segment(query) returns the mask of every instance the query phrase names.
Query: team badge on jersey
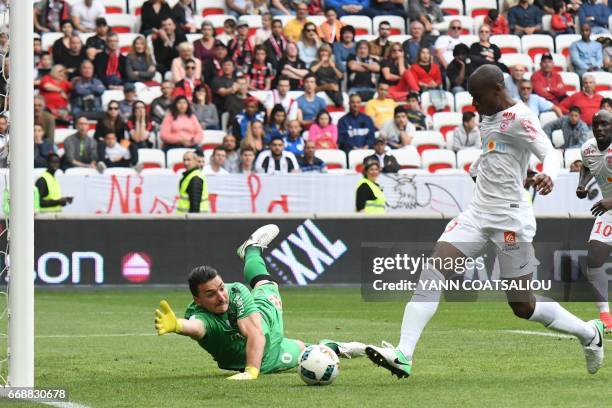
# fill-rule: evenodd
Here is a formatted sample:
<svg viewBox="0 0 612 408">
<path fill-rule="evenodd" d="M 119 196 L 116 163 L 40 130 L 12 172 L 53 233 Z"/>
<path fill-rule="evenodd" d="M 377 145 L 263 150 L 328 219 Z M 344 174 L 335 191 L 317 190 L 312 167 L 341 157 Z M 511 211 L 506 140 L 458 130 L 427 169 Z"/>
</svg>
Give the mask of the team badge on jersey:
<svg viewBox="0 0 612 408">
<path fill-rule="evenodd" d="M 508 244 L 515 244 L 516 242 L 516 236 L 515 232 L 511 231 L 505 231 L 504 234 L 504 242 Z"/>
</svg>

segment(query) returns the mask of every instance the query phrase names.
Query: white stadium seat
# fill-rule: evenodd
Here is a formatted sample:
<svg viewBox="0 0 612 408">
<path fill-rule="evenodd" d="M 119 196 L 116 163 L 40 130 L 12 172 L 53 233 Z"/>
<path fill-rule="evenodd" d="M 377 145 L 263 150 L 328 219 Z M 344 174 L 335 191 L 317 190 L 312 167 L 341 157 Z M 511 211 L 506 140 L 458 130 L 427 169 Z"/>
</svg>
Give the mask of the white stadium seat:
<svg viewBox="0 0 612 408">
<path fill-rule="evenodd" d="M 372 25 L 372 21 L 369 16 L 355 15 L 348 15 L 340 17 L 340 21 L 346 25 L 350 25 L 354 27 L 356 35 L 362 35 L 366 34 L 370 35 L 373 34 Z"/>
<path fill-rule="evenodd" d="M 581 148 L 569 148 L 564 150 L 564 160 L 565 168 L 569 168 L 572 163 L 577 160 L 582 160 L 581 152 Z"/>
<path fill-rule="evenodd" d="M 196 9 L 197 13 L 208 18 L 212 15 L 225 14 L 227 10 L 226 0 L 201 0 L 196 2 Z"/>
<path fill-rule="evenodd" d="M 431 173 L 435 173 L 437 171 L 441 169 L 451 169 L 456 168 L 456 157 L 454 152 L 450 150 L 440 149 L 431 149 L 423 152 L 422 157 L 423 164 L 423 168 L 427 170 Z"/>
<path fill-rule="evenodd" d="M 438 131 L 416 131 L 411 144 L 416 147 L 418 153 L 422 155 L 425 150 L 432 149 L 440 149 L 445 147 L 446 143 L 443 135 Z"/>
<path fill-rule="evenodd" d="M 126 0 L 103 0 L 103 6 L 104 4 L 106 14 L 122 14 L 127 13 L 126 6 Z"/>
<path fill-rule="evenodd" d="M 346 154 L 343 150 L 335 149 L 317 149 L 315 152 L 315 156 L 322 160 L 327 166 L 328 170 L 339 169 L 347 169 L 347 158 Z"/>
<path fill-rule="evenodd" d="M 337 125 L 340 119 L 345 115 L 346 115 L 346 112 L 342 112 L 339 111 L 335 112 L 330 112 L 330 116 L 333 124 Z"/>
<path fill-rule="evenodd" d="M 138 25 L 140 24 L 140 18 L 133 15 L 127 14 L 107 14 L 105 18 L 108 24 L 112 29 L 113 32 L 118 33 L 128 33 L 137 32 Z"/>
<path fill-rule="evenodd" d="M 175 148 L 167 151 L 166 156 L 166 167 L 170 169 L 175 172 L 176 172 L 184 168 L 183 161 L 183 155 L 189 151 L 193 151 L 193 149 L 187 148 Z"/>
<path fill-rule="evenodd" d="M 465 149 L 458 150 L 456 155 L 457 159 L 457 168 L 462 169 L 469 173 L 470 165 L 474 162 L 479 158 L 482 153 L 482 149 L 470 148 Z"/>
<path fill-rule="evenodd" d="M 572 72 L 558 72 L 561 77 L 567 91 L 579 91 L 580 89 L 580 79 L 578 75 L 576 73 Z"/>
<path fill-rule="evenodd" d="M 515 35 L 494 35 L 490 37 L 490 42 L 498 46 L 502 54 L 510 54 L 521 53 L 522 49 L 521 40 L 519 36 Z"/>
<path fill-rule="evenodd" d="M 561 148 L 563 147 L 565 143 L 563 131 L 562 129 L 557 129 L 552 132 L 551 139 L 554 147 L 557 148 Z"/>
<path fill-rule="evenodd" d="M 143 168 L 147 169 L 152 168 L 165 168 L 165 160 L 166 158 L 164 153 L 162 150 L 158 149 L 140 148 L 142 149 L 138 149 L 138 163 L 143 163 Z"/>
<path fill-rule="evenodd" d="M 77 132 L 77 130 L 73 128 L 57 128 L 55 129 L 54 138 L 54 144 L 59 147 L 63 147 L 64 141 L 67 137 Z"/>
<path fill-rule="evenodd" d="M 544 112 L 539 115 L 540 122 L 542 126 L 546 125 L 546 124 L 556 120 L 557 119 L 557 115 L 553 112 L 551 111 L 547 111 L 549 112 Z"/>
<path fill-rule="evenodd" d="M 388 152 L 396 158 L 401 169 L 414 168 L 421 168 L 422 161 L 419 153 L 414 145 L 409 145 L 398 149 L 394 149 Z"/>
<path fill-rule="evenodd" d="M 562 34 L 555 37 L 555 47 L 556 53 L 560 53 L 567 57 L 569 56 L 569 48 L 571 44 L 581 39 L 581 36 L 577 34 Z"/>
<path fill-rule="evenodd" d="M 154 99 L 162 95 L 160 86 L 152 86 L 150 87 L 146 87 L 138 93 L 138 99 L 142 101 L 146 104 L 149 105 L 153 100 Z"/>
<path fill-rule="evenodd" d="M 567 71 L 567 60 L 563 54 L 558 53 L 554 53 L 550 55 L 552 55 L 553 59 L 553 70 L 557 72 L 563 71 Z M 535 63 L 535 70 L 539 69 L 541 60 L 542 54 L 537 54 L 534 61 Z"/>
<path fill-rule="evenodd" d="M 432 116 L 433 124 L 433 128 L 438 131 L 443 135 L 446 140 L 447 137 L 447 133 L 453 131 L 455 127 L 462 125 L 462 114 L 457 112 L 439 112 Z"/>
<path fill-rule="evenodd" d="M 379 33 L 378 29 L 379 25 L 382 21 L 388 21 L 391 27 L 390 34 L 395 35 L 406 34 L 406 20 L 402 17 L 391 15 L 380 15 L 374 17 L 372 21 L 373 30 L 374 34 L 378 35 Z"/>
<path fill-rule="evenodd" d="M 139 16 L 141 11 L 142 5 L 148 0 L 129 0 L 129 10 L 128 10 L 130 14 Z"/>
<path fill-rule="evenodd" d="M 471 17 L 475 17 L 481 15 L 486 15 L 490 9 L 496 9 L 497 7 L 496 0 L 465 0 L 466 15 Z"/>
<path fill-rule="evenodd" d="M 206 150 L 209 149 L 213 149 L 216 147 L 221 145 L 226 134 L 226 132 L 219 130 L 203 130 L 203 140 L 202 149 Z"/>
<path fill-rule="evenodd" d="M 612 73 L 601 71 L 594 71 L 592 72 L 588 72 L 587 75 L 591 75 L 595 79 L 596 87 L 596 91 L 608 91 L 612 90 Z"/>
<path fill-rule="evenodd" d="M 542 30 L 545 31 L 550 32 L 552 29 L 551 23 L 552 17 L 552 15 L 546 14 L 542 16 Z"/>
<path fill-rule="evenodd" d="M 260 101 L 261 103 L 265 103 L 267 97 L 269 93 L 269 91 L 261 90 L 257 90 L 259 91 L 251 91 L 249 92 L 250 94 L 251 95 Z"/>
<path fill-rule="evenodd" d="M 459 15 L 463 15 L 464 6 L 462 0 L 443 0 L 439 6 L 445 14 L 455 16 Z"/>
<path fill-rule="evenodd" d="M 363 160 L 368 156 L 374 154 L 374 150 L 370 149 L 359 149 L 357 150 L 351 150 L 348 155 L 349 168 L 354 170 L 358 172 L 361 172 L 363 168 Z"/>
<path fill-rule="evenodd" d="M 539 54 L 551 53 L 555 52 L 553 39 L 550 35 L 546 34 L 533 34 L 531 35 L 524 35 L 521 39 L 522 47 L 522 51 L 530 56 L 535 61 L 535 56 Z"/>
<path fill-rule="evenodd" d="M 138 33 L 119 33 L 118 35 L 119 45 L 121 52 L 125 54 L 129 53 L 131 51 L 133 42 L 136 38 L 140 37 L 144 38 L 145 37 Z"/>
<path fill-rule="evenodd" d="M 515 65 L 520 64 L 526 67 L 528 71 L 533 71 L 533 61 L 529 55 L 521 53 L 511 53 L 507 54 L 503 54 L 498 62 L 504 63 L 507 67 L 511 67 Z"/>
<path fill-rule="evenodd" d="M 476 108 L 471 104 L 473 103 L 473 99 L 470 93 L 466 91 L 462 92 L 457 92 L 455 95 L 455 111 L 461 113 L 468 111 L 476 112 Z"/>
<path fill-rule="evenodd" d="M 51 52 L 52 50 L 51 49 L 55 41 L 62 37 L 64 35 L 60 32 L 47 32 L 49 33 L 44 33 L 42 34 L 41 43 L 42 49 L 45 51 Z"/>
<path fill-rule="evenodd" d="M 435 107 L 431 103 L 430 94 L 426 90 L 421 96 L 421 103 L 423 108 L 427 114 L 432 115 L 436 112 Z M 454 99 L 453 94 L 449 92 L 445 92 L 447 103 L 443 111 L 450 112 L 454 110 Z"/>
<path fill-rule="evenodd" d="M 101 95 L 102 108 L 105 112 L 106 111 L 108 104 L 113 100 L 120 101 L 124 99 L 124 94 L 122 90 L 107 90 Z"/>
</svg>

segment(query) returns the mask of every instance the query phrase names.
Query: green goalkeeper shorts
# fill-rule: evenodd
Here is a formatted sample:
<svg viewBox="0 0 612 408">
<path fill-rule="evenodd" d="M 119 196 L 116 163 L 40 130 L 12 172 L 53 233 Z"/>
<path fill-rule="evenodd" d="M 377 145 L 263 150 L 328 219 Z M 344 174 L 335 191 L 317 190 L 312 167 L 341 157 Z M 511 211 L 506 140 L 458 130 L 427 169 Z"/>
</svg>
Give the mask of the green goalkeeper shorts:
<svg viewBox="0 0 612 408">
<path fill-rule="evenodd" d="M 299 356 L 302 350 L 299 342 L 295 340 L 284 337 L 284 328 L 282 308 L 282 301 L 277 284 L 263 284 L 252 290 L 252 294 L 256 305 L 262 317 L 268 325 L 269 329 L 267 350 L 262 361 L 261 370 L 262 373 L 267 373 L 286 370 L 297 366 Z"/>
</svg>

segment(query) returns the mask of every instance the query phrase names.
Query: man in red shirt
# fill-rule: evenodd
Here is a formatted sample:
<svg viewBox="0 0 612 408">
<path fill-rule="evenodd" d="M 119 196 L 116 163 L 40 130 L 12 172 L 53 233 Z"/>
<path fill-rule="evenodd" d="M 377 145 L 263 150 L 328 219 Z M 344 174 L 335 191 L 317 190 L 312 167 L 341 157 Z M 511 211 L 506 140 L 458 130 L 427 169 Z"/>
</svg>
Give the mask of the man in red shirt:
<svg viewBox="0 0 612 408">
<path fill-rule="evenodd" d="M 565 86 L 560 75 L 553 71 L 553 59 L 551 54 L 542 54 L 540 65 L 541 69 L 537 71 L 532 75 L 531 80 L 536 94 L 556 104 L 560 102 L 567 97 Z"/>
<path fill-rule="evenodd" d="M 564 114 L 567 114 L 571 106 L 578 106 L 582 109 L 581 119 L 590 127 L 592 123 L 592 119 L 594 115 L 600 108 L 600 104 L 603 96 L 595 92 L 595 81 L 593 76 L 587 74 L 583 76 L 583 91 L 577 92 L 566 98 L 559 104 Z"/>
</svg>

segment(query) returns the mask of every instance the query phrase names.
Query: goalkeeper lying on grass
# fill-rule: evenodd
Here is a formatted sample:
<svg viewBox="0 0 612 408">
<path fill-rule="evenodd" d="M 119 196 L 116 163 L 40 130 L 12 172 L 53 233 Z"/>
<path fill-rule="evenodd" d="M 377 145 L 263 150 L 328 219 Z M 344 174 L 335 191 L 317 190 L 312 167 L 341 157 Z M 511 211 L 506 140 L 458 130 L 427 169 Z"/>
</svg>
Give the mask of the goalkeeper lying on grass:
<svg viewBox="0 0 612 408">
<path fill-rule="evenodd" d="M 221 369 L 241 371 L 227 379 L 234 380 L 252 380 L 257 378 L 260 372 L 268 373 L 286 370 L 297 366 L 299 355 L 306 345 L 300 340 L 285 338 L 282 314 L 282 304 L 278 287 L 267 271 L 262 256 L 262 250 L 275 238 L 279 231 L 277 225 L 269 224 L 258 229 L 238 249 L 238 255 L 244 262 L 244 277 L 253 289 L 249 291 L 242 283 L 224 283 L 216 270 L 208 266 L 201 266 L 193 269 L 188 277 L 189 286 L 194 300 L 187 308 L 184 319 L 177 319 L 169 304 L 164 299 L 160 303 L 160 308 L 155 311 L 155 327 L 159 335 L 173 332 L 190 337 L 213 356 Z M 321 341 L 334 350 L 339 356 L 349 358 L 365 354 L 365 345 L 357 342 L 343 343 L 326 340 Z"/>
</svg>

